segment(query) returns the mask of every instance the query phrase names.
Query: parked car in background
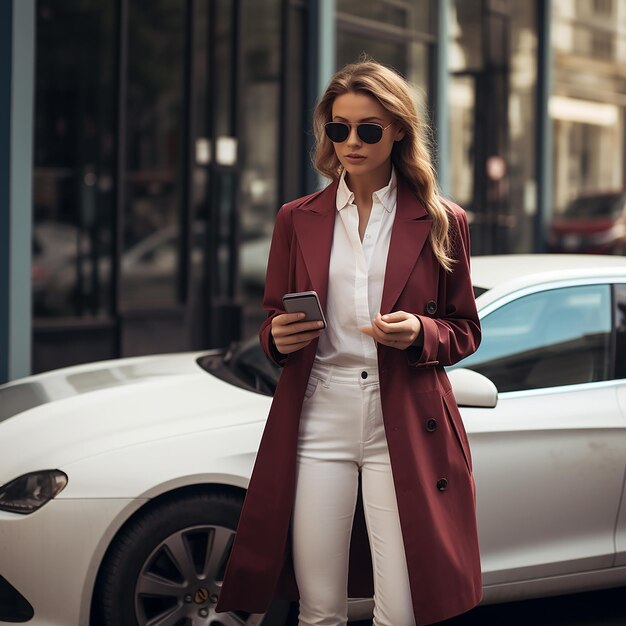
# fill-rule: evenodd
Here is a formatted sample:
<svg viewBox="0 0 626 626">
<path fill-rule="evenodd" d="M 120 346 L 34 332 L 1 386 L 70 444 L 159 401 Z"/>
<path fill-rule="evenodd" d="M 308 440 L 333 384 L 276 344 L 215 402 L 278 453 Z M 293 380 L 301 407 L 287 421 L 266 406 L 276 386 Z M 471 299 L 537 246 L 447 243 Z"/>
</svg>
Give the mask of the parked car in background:
<svg viewBox="0 0 626 626">
<path fill-rule="evenodd" d="M 266 615 L 214 613 L 224 569 L 279 371 L 266 359 L 256 341 L 227 350 L 138 357 L 75 366 L 17 380 L 0 387 L 0 624 L 24 622 L 37 626 L 184 625 L 284 625 L 287 607 L 276 603 Z M 476 485 L 484 596 L 489 603 L 626 585 L 626 257 L 569 255 L 513 255 L 472 259 L 472 274 L 484 336 L 478 351 L 448 371 L 470 440 Z M 350 599 L 350 619 L 371 618 L 372 599 Z"/>
<path fill-rule="evenodd" d="M 592 253 L 626 255 L 626 189 L 579 196 L 568 205 L 562 214 L 554 217 L 549 234 L 549 249 L 554 252 Z"/>
<path fill-rule="evenodd" d="M 88 237 L 79 238 L 78 229 L 68 225 L 45 224 L 37 226 L 34 234 L 32 275 L 34 310 L 36 316 L 64 316 L 79 315 L 82 308 L 107 308 L 112 270 L 109 245 L 100 244 L 99 254 L 94 257 Z M 155 303 L 172 296 L 180 255 L 180 233 L 177 225 L 170 225 L 154 232 L 140 240 L 122 254 L 120 263 L 122 276 L 119 297 L 125 303 Z M 241 286 L 261 296 L 264 290 L 267 261 L 271 240 L 271 236 L 260 234 L 255 238 L 243 240 L 239 248 L 239 275 Z M 192 224 L 191 241 L 191 279 L 197 283 L 202 280 L 204 252 L 207 246 L 204 222 L 197 221 Z M 221 267 L 228 267 L 227 250 L 223 245 L 220 249 Z M 77 243 L 80 239 L 81 254 L 77 254 Z M 95 307 L 96 300 L 101 304 Z"/>
</svg>

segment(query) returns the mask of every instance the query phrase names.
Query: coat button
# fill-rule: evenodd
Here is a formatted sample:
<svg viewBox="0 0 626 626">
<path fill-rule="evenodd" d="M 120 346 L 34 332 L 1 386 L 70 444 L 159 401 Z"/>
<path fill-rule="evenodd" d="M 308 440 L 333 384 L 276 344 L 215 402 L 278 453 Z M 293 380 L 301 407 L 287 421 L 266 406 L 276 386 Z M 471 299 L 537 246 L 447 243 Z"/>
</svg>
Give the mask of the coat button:
<svg viewBox="0 0 626 626">
<path fill-rule="evenodd" d="M 438 480 L 436 485 L 438 490 L 442 492 L 446 490 L 448 484 L 448 480 L 444 478 L 442 478 Z"/>
<path fill-rule="evenodd" d="M 426 430 L 431 433 L 437 430 L 438 424 L 437 425 L 437 420 L 433 418 L 431 418 L 427 420 L 426 425 Z"/>
<path fill-rule="evenodd" d="M 436 313 L 437 309 L 437 303 L 433 300 L 429 300 L 431 301 L 428 301 L 426 306 L 426 310 L 429 315 L 433 315 Z"/>
<path fill-rule="evenodd" d="M 365 371 L 362 371 L 361 374 L 361 378 L 363 379 L 367 379 L 368 375 L 369 374 Z"/>
</svg>

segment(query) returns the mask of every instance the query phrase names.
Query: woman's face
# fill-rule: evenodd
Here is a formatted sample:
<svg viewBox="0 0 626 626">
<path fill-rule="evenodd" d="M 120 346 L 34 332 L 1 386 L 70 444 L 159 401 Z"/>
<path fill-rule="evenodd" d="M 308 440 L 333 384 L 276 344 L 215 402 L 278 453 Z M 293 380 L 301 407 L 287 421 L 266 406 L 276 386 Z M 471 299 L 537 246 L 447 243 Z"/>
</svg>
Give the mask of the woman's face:
<svg viewBox="0 0 626 626">
<path fill-rule="evenodd" d="M 348 138 L 343 143 L 333 143 L 337 157 L 350 178 L 359 178 L 363 176 L 372 177 L 376 183 L 386 184 L 388 179 L 391 153 L 395 141 L 401 140 L 405 132 L 399 129 L 397 123 L 392 123 L 392 116 L 380 103 L 375 97 L 362 93 L 349 92 L 336 97 L 332 106 L 332 121 L 352 124 Z M 382 139 L 378 143 L 370 144 L 363 142 L 357 133 L 357 123 L 368 122 L 380 124 L 385 130 L 382 135 Z"/>
</svg>

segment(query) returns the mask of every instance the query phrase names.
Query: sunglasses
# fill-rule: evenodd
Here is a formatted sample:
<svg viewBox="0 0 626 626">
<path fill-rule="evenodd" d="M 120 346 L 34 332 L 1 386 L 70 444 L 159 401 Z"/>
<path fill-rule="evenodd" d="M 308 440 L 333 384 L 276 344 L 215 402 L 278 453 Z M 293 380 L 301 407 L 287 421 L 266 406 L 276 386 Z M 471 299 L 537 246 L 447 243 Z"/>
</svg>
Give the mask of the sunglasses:
<svg viewBox="0 0 626 626">
<path fill-rule="evenodd" d="M 365 143 L 370 144 L 378 143 L 382 138 L 383 132 L 392 125 L 393 122 L 383 128 L 380 124 L 374 123 L 356 123 L 334 122 L 329 122 L 324 125 L 326 136 L 334 143 L 341 143 L 347 140 L 350 133 L 350 127 L 356 125 L 358 137 Z"/>
</svg>

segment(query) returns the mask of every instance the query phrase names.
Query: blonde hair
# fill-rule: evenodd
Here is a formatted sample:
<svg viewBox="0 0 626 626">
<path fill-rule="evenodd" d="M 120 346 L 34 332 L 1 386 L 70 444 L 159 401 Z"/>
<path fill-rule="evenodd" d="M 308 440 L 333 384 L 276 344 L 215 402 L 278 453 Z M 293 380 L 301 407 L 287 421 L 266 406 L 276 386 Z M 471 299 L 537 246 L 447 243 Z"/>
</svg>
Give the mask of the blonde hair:
<svg viewBox="0 0 626 626">
<path fill-rule="evenodd" d="M 440 201 L 436 176 L 429 149 L 428 127 L 418 114 L 407 81 L 395 71 L 373 60 L 366 60 L 347 65 L 333 76 L 324 94 L 314 110 L 313 121 L 315 137 L 314 164 L 317 171 L 334 181 L 341 176 L 342 168 L 332 143 L 325 135 L 324 124 L 332 119 L 332 106 L 336 97 L 349 92 L 362 93 L 372 96 L 392 115 L 394 120 L 405 133 L 401 140 L 394 143 L 391 158 L 396 171 L 406 179 L 433 219 L 430 237 L 431 246 L 438 261 L 447 271 L 451 271 L 454 261 L 450 255 L 451 247 L 448 210 Z"/>
</svg>

